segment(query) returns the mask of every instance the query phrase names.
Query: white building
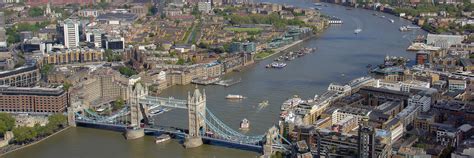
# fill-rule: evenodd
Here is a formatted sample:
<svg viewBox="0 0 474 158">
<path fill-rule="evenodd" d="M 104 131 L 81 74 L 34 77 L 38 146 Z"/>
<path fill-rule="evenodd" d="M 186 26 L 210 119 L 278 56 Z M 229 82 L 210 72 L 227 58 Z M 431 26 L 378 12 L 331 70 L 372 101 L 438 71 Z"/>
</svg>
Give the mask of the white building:
<svg viewBox="0 0 474 158">
<path fill-rule="evenodd" d="M 426 44 L 432 45 L 436 47 L 447 48 L 448 48 L 452 45 L 454 45 L 461 44 L 464 39 L 464 36 L 460 35 L 444 35 L 432 34 L 428 34 L 426 40 Z"/>
<path fill-rule="evenodd" d="M 431 97 L 416 95 L 412 96 L 408 99 L 408 106 L 414 106 L 415 108 L 418 107 L 422 107 L 422 111 L 425 112 L 426 112 L 430 110 L 431 102 Z"/>
<path fill-rule="evenodd" d="M 430 88 L 430 83 L 426 82 L 419 81 L 413 80 L 401 82 L 388 82 L 381 80 L 376 80 L 376 85 L 375 87 L 379 88 L 383 88 L 391 90 L 399 91 L 404 92 L 410 92 L 410 89 L 415 88 Z"/>
<path fill-rule="evenodd" d="M 3 0 L 4 3 L 20 3 L 20 0 Z"/>
<path fill-rule="evenodd" d="M 83 9 L 85 10 L 80 10 L 78 13 L 79 16 L 84 17 L 95 17 L 99 16 L 99 12 L 100 13 L 98 10 L 92 9 Z"/>
<path fill-rule="evenodd" d="M 451 91 L 461 90 L 465 90 L 467 86 L 467 82 L 464 80 L 449 79 L 448 82 L 448 90 Z"/>
<path fill-rule="evenodd" d="M 406 126 L 412 124 L 417 116 L 421 112 L 422 108 L 421 106 L 416 106 L 416 105 L 412 103 L 405 108 L 399 113 L 397 114 L 396 118 L 398 118 L 404 126 Z"/>
<path fill-rule="evenodd" d="M 346 106 L 348 107 L 343 107 L 335 110 L 332 114 L 332 123 L 335 124 L 343 120 L 347 117 L 351 116 L 357 119 L 357 124 L 359 124 L 363 117 L 368 117 L 371 111 L 370 110 L 354 107 Z"/>
<path fill-rule="evenodd" d="M 350 94 L 352 89 L 351 90 L 351 86 L 347 85 L 341 85 L 333 83 L 331 83 L 328 87 L 328 89 L 326 90 L 331 91 L 335 91 L 340 92 L 346 94 Z"/>
<path fill-rule="evenodd" d="M 198 10 L 203 13 L 210 13 L 212 9 L 211 2 L 198 2 Z"/>
<path fill-rule="evenodd" d="M 66 19 L 64 22 L 63 26 L 64 38 L 64 46 L 67 48 L 74 48 L 79 46 L 79 23 L 76 21 L 70 19 Z"/>
</svg>

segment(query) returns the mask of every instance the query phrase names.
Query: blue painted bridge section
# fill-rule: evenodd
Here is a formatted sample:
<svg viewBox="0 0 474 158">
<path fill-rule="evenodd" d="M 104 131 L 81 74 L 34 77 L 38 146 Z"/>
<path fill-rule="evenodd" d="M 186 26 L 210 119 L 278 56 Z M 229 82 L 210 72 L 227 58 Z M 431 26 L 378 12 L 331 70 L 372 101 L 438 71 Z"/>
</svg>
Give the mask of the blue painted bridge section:
<svg viewBox="0 0 474 158">
<path fill-rule="evenodd" d="M 214 138 L 210 136 L 206 136 L 202 136 L 203 142 L 210 145 L 214 145 L 250 151 L 261 153 L 263 150 L 262 144 L 250 144 L 240 143 L 223 139 Z M 183 141 L 187 131 L 187 129 L 182 129 L 174 127 L 157 126 L 152 127 L 145 127 L 144 129 L 146 135 L 154 136 L 158 136 L 162 134 L 169 134 L 174 138 Z M 81 120 L 76 120 L 76 125 L 84 127 L 102 129 L 120 132 L 125 132 L 126 130 L 127 126 L 122 124 L 112 124 L 93 122 Z"/>
</svg>

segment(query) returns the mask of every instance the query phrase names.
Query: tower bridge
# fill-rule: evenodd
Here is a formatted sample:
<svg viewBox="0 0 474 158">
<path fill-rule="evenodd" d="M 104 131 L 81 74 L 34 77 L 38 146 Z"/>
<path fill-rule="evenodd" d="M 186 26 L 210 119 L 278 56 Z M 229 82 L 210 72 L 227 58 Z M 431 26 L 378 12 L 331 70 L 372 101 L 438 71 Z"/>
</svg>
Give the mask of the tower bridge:
<svg viewBox="0 0 474 158">
<path fill-rule="evenodd" d="M 290 151 L 291 143 L 280 135 L 279 131 L 276 127 L 272 127 L 264 134 L 251 136 L 243 134 L 238 131 L 233 129 L 227 125 L 209 110 L 206 105 L 206 95 L 205 91 L 202 92 L 196 88 L 192 94 L 189 91 L 187 100 L 183 100 L 172 98 L 166 98 L 153 96 L 149 96 L 147 88 L 138 83 L 133 87 L 129 88 L 131 92 L 130 98 L 127 102 L 128 106 L 108 116 L 101 116 L 90 110 L 84 110 L 81 112 L 70 113 L 77 124 L 92 127 L 113 129 L 114 130 L 126 130 L 126 137 L 132 139 L 142 137 L 145 132 L 154 132 L 174 134 L 184 137 L 184 141 L 183 145 L 187 148 L 193 148 L 198 147 L 205 142 L 215 142 L 228 144 L 232 147 L 240 148 L 241 149 L 246 148 L 259 149 L 265 155 L 270 155 L 276 151 L 286 152 Z M 155 125 L 149 127 L 141 126 L 141 120 L 148 121 L 148 117 L 152 116 L 149 111 L 162 107 L 188 110 L 188 129 L 181 129 L 170 127 Z"/>
</svg>

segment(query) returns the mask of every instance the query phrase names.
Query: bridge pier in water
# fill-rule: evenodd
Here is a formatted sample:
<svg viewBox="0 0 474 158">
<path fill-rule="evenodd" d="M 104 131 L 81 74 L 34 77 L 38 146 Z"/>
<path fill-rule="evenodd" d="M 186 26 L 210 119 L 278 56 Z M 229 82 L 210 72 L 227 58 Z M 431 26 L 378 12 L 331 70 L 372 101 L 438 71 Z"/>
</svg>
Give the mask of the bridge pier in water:
<svg viewBox="0 0 474 158">
<path fill-rule="evenodd" d="M 140 126 L 140 122 L 145 116 L 142 115 L 142 112 L 140 108 L 139 98 L 143 96 L 148 95 L 148 91 L 147 88 L 142 86 L 142 84 L 138 83 L 137 83 L 134 88 L 135 89 L 131 90 L 132 94 L 131 94 L 129 102 L 130 108 L 130 125 L 131 126 L 126 129 L 125 134 L 126 139 L 135 139 L 140 138 L 145 136 L 144 128 Z M 134 87 L 130 87 L 128 88 L 132 88 Z"/>
<path fill-rule="evenodd" d="M 202 95 L 199 90 L 196 88 L 192 95 L 188 93 L 187 103 L 188 109 L 188 126 L 189 132 L 186 136 L 184 142 L 184 146 L 187 148 L 193 148 L 201 146 L 203 143 L 201 135 L 202 134 L 206 132 L 206 129 L 205 118 L 203 118 L 206 114 L 206 95 L 204 90 Z"/>
</svg>

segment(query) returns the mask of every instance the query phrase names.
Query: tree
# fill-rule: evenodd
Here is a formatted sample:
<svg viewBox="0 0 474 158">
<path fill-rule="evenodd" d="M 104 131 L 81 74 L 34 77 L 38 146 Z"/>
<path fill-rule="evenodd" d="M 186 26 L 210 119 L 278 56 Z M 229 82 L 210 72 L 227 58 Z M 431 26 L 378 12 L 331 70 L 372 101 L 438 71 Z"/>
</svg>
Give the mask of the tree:
<svg viewBox="0 0 474 158">
<path fill-rule="evenodd" d="M 179 65 L 184 65 L 185 64 L 185 60 L 181 58 L 179 58 L 176 64 Z"/>
<path fill-rule="evenodd" d="M 12 130 L 15 124 L 15 120 L 10 114 L 6 113 L 0 113 L 0 134 L 2 134 L 2 135 L 7 131 L 8 131 Z"/>
<path fill-rule="evenodd" d="M 150 6 L 148 9 L 148 14 L 151 15 L 156 15 L 158 13 L 158 9 L 154 6 Z"/>
<path fill-rule="evenodd" d="M 31 127 L 21 126 L 13 129 L 14 139 L 17 143 L 24 143 L 32 140 L 37 136 L 37 132 Z"/>
<path fill-rule="evenodd" d="M 137 72 L 131 68 L 126 66 L 121 67 L 119 68 L 119 72 L 123 75 L 127 76 L 128 77 L 132 76 L 137 74 Z"/>
<path fill-rule="evenodd" d="M 116 100 L 113 102 L 113 109 L 122 109 L 124 107 L 125 103 L 124 99 L 120 98 Z"/>
<path fill-rule="evenodd" d="M 115 53 L 111 50 L 107 49 L 106 51 L 105 49 L 104 56 L 108 62 L 110 62 L 121 61 L 122 59 L 122 58 L 121 54 L 117 53 Z"/>
<path fill-rule="evenodd" d="M 66 83 L 63 83 L 63 90 L 68 91 L 72 86 L 73 88 L 73 84 L 68 82 L 64 82 Z"/>
<path fill-rule="evenodd" d="M 44 11 L 42 8 L 36 7 L 32 7 L 34 8 L 30 8 L 28 11 L 28 14 L 29 16 L 34 17 L 42 16 Z"/>
<path fill-rule="evenodd" d="M 40 69 L 40 73 L 46 76 L 49 72 L 51 72 L 54 67 L 54 65 L 50 64 L 45 64 L 47 65 L 42 65 L 44 66 Z"/>
<path fill-rule="evenodd" d="M 65 127 L 67 123 L 67 117 L 65 115 L 59 114 L 53 114 L 48 117 L 48 125 L 50 125 L 55 130 L 61 127 Z"/>
</svg>

